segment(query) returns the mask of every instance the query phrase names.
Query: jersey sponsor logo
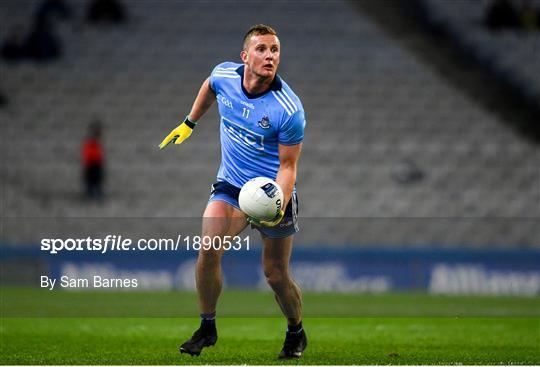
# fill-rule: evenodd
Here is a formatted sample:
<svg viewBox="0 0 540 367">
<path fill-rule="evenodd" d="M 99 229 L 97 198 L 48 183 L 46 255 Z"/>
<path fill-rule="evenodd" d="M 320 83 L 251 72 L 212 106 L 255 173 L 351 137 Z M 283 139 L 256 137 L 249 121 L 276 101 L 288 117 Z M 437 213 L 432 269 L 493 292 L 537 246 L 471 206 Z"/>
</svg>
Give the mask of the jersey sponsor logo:
<svg viewBox="0 0 540 367">
<path fill-rule="evenodd" d="M 222 118 L 222 122 L 224 126 L 224 130 L 226 131 L 231 139 L 235 141 L 243 144 L 253 149 L 260 151 L 264 151 L 264 136 L 256 133 L 250 130 L 223 117 Z"/>
<path fill-rule="evenodd" d="M 261 128 L 266 129 L 270 128 L 271 126 L 271 124 L 268 116 L 264 116 L 259 122 L 258 120 L 258 124 Z"/>
</svg>

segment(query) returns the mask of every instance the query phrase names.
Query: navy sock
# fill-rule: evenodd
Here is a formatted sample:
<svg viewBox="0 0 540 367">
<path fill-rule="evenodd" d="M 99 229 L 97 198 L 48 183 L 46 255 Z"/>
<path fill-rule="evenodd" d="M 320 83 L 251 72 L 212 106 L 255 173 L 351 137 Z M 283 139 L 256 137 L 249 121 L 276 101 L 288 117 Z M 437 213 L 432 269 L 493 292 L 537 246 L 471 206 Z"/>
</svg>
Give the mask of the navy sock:
<svg viewBox="0 0 540 367">
<path fill-rule="evenodd" d="M 214 313 L 204 314 L 200 314 L 201 320 L 201 326 L 204 327 L 215 327 L 215 322 L 216 312 L 212 312 Z"/>
<path fill-rule="evenodd" d="M 301 332 L 303 328 L 302 327 L 302 322 L 301 322 L 296 325 L 291 325 L 289 324 L 287 328 L 287 332 L 292 333 L 299 333 Z"/>
</svg>

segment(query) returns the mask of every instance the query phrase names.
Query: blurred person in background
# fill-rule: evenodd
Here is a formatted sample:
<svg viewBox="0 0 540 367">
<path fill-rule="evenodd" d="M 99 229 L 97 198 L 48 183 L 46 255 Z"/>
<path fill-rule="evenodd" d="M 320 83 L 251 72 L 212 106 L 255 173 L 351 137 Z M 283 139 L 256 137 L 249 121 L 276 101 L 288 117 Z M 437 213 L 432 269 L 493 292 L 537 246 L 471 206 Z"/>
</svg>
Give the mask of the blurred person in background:
<svg viewBox="0 0 540 367">
<path fill-rule="evenodd" d="M 43 61 L 55 59 L 61 56 L 62 52 L 62 46 L 60 40 L 55 31 L 55 25 L 58 20 L 64 20 L 69 19 L 72 15 L 72 10 L 64 0 L 43 0 L 36 7 L 31 22 L 30 30 L 27 35 L 23 36 L 23 28 L 19 26 L 14 27 L 8 34 L 6 38 L 2 43 L 0 52 L 3 59 L 10 62 L 16 62 L 25 59 L 32 59 L 38 61 Z"/>
<path fill-rule="evenodd" d="M 534 8 L 533 3 L 529 0 L 523 2 L 519 12 L 519 17 L 520 23 L 522 28 L 526 30 L 535 30 L 540 29 L 540 20 L 539 16 L 540 10 Z"/>
<path fill-rule="evenodd" d="M 23 32 L 22 27 L 17 26 L 11 29 L 6 38 L 2 43 L 0 53 L 2 57 L 5 61 L 14 63 L 22 60 L 25 56 L 25 48 L 23 36 Z"/>
<path fill-rule="evenodd" d="M 86 20 L 91 23 L 120 23 L 124 22 L 127 18 L 125 8 L 123 4 L 117 0 L 94 0 L 88 5 L 86 16 Z"/>
<path fill-rule="evenodd" d="M 104 195 L 103 187 L 104 179 L 104 153 L 101 141 L 102 131 L 102 124 L 100 120 L 97 119 L 89 125 L 88 131 L 88 135 L 83 143 L 81 154 L 83 171 L 83 178 L 84 192 L 87 199 L 100 201 Z"/>
<path fill-rule="evenodd" d="M 53 27 L 53 22 L 47 17 L 37 17 L 30 32 L 24 43 L 25 53 L 27 57 L 36 61 L 47 61 L 56 59 L 60 57 L 62 53 L 62 48 L 60 40 L 56 34 Z"/>
<path fill-rule="evenodd" d="M 70 6 L 63 0 L 44 0 L 37 6 L 34 18 L 37 20 L 41 20 L 45 18 L 48 20 L 66 20 L 72 17 L 72 10 Z"/>
<path fill-rule="evenodd" d="M 275 30 L 268 26 L 260 24 L 249 29 L 243 40 L 243 49 L 240 54 L 242 63 L 225 62 L 216 66 L 209 77 L 203 82 L 191 110 L 182 123 L 167 136 L 160 145 L 161 150 L 171 143 L 179 144 L 190 136 L 196 124 L 217 99 L 221 120 L 220 128 L 222 159 L 216 183 L 212 186 L 211 195 L 203 215 L 202 236 L 211 239 L 237 236 L 250 223 L 261 233 L 263 244 L 262 262 L 264 274 L 287 321 L 287 329 L 283 346 L 278 359 L 300 358 L 307 345 L 307 338 L 302 325 L 302 305 L 300 289 L 290 274 L 289 267 L 294 235 L 298 230 L 297 217 L 296 174 L 304 135 L 305 121 L 304 111 L 300 99 L 277 73 L 280 61 L 281 46 Z M 201 320 L 200 326 L 190 339 L 181 345 L 180 352 L 198 356 L 204 347 L 214 345 L 217 340 L 217 331 L 215 322 L 217 303 L 222 287 L 221 261 L 224 250 L 220 245 L 219 249 L 201 249 L 197 260 L 196 279 Z M 247 217 L 240 209 L 238 199 L 241 187 L 249 180 L 260 176 L 274 179 L 282 189 L 284 198 L 281 208 L 274 219 L 266 222 Z"/>
<path fill-rule="evenodd" d="M 492 30 L 498 30 L 512 28 L 517 28 L 519 24 L 518 16 L 517 11 L 509 0 L 494 0 L 487 8 L 485 19 L 486 26 Z"/>
</svg>

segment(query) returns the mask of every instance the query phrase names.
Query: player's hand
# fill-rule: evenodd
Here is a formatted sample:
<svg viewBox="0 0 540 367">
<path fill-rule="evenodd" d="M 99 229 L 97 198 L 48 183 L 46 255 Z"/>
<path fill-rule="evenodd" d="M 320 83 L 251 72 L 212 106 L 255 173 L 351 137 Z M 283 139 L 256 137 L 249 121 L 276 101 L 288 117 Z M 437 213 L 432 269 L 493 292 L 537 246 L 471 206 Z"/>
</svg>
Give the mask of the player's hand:
<svg viewBox="0 0 540 367">
<path fill-rule="evenodd" d="M 256 226 L 273 227 L 275 226 L 281 222 L 285 214 L 283 210 L 280 210 L 280 211 L 276 217 L 276 218 L 270 221 L 262 221 L 248 216 L 247 221 L 251 224 Z"/>
<path fill-rule="evenodd" d="M 168 144 L 172 143 L 177 144 L 181 144 L 185 140 L 191 135 L 193 130 L 196 125 L 196 123 L 189 120 L 187 115 L 182 123 L 168 134 L 166 138 L 159 145 L 159 149 L 164 149 Z"/>
</svg>

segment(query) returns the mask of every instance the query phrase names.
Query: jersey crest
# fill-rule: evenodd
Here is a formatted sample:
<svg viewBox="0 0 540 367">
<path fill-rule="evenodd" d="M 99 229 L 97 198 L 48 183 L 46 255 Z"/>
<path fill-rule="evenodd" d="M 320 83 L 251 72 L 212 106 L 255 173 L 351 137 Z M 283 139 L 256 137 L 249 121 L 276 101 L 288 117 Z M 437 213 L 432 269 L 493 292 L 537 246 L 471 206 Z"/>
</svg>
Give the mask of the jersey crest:
<svg viewBox="0 0 540 367">
<path fill-rule="evenodd" d="M 271 124 L 268 116 L 264 116 L 259 122 L 258 120 L 258 124 L 261 128 L 266 129 L 270 128 L 271 126 Z"/>
</svg>

